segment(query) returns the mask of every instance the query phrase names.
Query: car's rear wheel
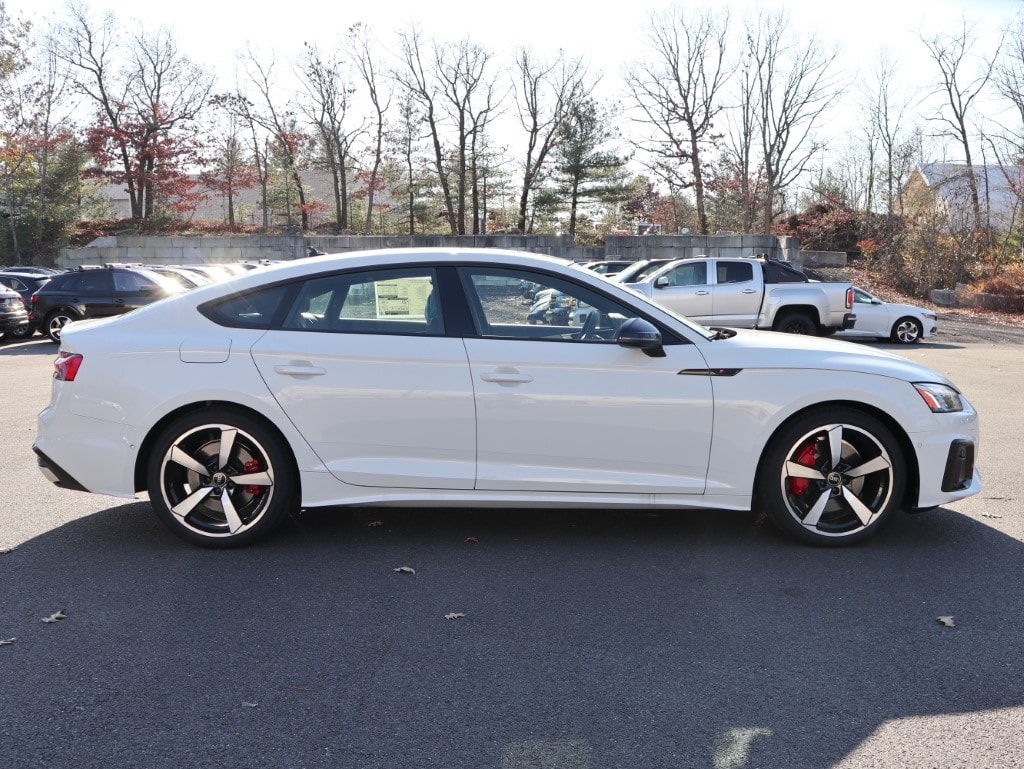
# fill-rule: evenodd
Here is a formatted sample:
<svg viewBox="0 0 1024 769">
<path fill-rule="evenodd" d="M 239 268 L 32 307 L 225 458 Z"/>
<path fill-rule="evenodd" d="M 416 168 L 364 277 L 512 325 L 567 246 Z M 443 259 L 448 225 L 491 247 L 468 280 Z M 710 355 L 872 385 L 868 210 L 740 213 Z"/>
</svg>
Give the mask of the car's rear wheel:
<svg viewBox="0 0 1024 769">
<path fill-rule="evenodd" d="M 871 536 L 888 521 L 901 505 L 906 484 L 906 464 L 899 444 L 889 428 L 873 416 L 854 409 L 835 407 L 801 417 L 786 425 L 774 436 L 763 457 L 758 479 L 758 495 L 770 518 L 780 529 L 804 541 L 820 545 L 834 546 L 856 543 Z"/>
<path fill-rule="evenodd" d="M 77 314 L 68 310 L 61 309 L 52 312 L 47 316 L 44 322 L 44 327 L 46 335 L 54 342 L 59 343 L 63 327 L 68 323 L 80 319 Z"/>
<path fill-rule="evenodd" d="M 890 337 L 893 342 L 903 344 L 910 344 L 918 342 L 923 334 L 923 328 L 920 323 L 916 319 L 909 317 L 905 317 L 898 320 L 894 325 L 891 331 Z"/>
<path fill-rule="evenodd" d="M 0 335 L 0 339 L 8 341 L 13 340 L 23 340 L 31 337 L 34 332 L 33 327 L 29 324 L 25 324 L 14 328 Z"/>
<path fill-rule="evenodd" d="M 281 437 L 259 420 L 240 411 L 208 408 L 183 416 L 169 425 L 154 442 L 147 470 L 147 486 L 151 502 L 159 518 L 176 535 L 189 542 L 208 547 L 233 547 L 248 544 L 271 533 L 297 505 L 297 483 L 288 447 Z"/>
<path fill-rule="evenodd" d="M 774 330 L 788 333 L 806 335 L 817 335 L 818 326 L 814 319 L 807 313 L 802 312 L 788 312 L 775 323 Z"/>
</svg>

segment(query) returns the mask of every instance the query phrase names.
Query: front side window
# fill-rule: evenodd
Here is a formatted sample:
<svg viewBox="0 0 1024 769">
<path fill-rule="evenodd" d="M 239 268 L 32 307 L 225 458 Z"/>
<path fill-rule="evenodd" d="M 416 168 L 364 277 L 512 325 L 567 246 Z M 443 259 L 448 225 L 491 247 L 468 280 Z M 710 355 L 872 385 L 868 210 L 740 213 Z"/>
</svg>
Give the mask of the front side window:
<svg viewBox="0 0 1024 769">
<path fill-rule="evenodd" d="M 669 271 L 666 275 L 669 286 L 684 286 L 707 285 L 707 263 L 702 261 L 702 262 L 689 263 L 680 265 Z"/>
<path fill-rule="evenodd" d="M 283 325 L 283 329 L 343 333 L 439 335 L 445 333 L 439 295 L 435 289 L 436 277 L 433 268 L 419 268 L 389 269 L 331 275 L 308 280 L 301 287 Z"/>
<path fill-rule="evenodd" d="M 617 331 L 624 321 L 636 315 L 634 311 L 588 288 L 554 276 L 522 270 L 483 266 L 460 268 L 459 272 L 478 334 L 486 338 L 527 339 L 575 342 L 614 342 Z"/>
</svg>

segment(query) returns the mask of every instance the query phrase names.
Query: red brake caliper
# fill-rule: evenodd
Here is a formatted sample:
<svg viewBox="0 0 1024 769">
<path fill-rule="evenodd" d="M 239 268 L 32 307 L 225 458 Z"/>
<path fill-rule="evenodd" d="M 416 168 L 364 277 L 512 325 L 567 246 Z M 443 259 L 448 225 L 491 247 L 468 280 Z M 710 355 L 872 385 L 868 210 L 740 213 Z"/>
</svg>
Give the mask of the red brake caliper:
<svg viewBox="0 0 1024 769">
<path fill-rule="evenodd" d="M 261 463 L 255 458 L 244 463 L 243 468 L 244 472 L 249 473 L 259 472 L 262 471 Z M 259 486 L 250 485 L 243 487 L 243 491 L 251 496 L 257 496 L 263 491 L 263 487 Z"/>
<path fill-rule="evenodd" d="M 794 458 L 796 463 L 809 467 L 814 467 L 817 455 L 814 442 L 810 441 L 801 448 Z M 788 480 L 790 492 L 796 496 L 802 495 L 807 489 L 811 483 L 810 479 L 791 477 Z"/>
</svg>

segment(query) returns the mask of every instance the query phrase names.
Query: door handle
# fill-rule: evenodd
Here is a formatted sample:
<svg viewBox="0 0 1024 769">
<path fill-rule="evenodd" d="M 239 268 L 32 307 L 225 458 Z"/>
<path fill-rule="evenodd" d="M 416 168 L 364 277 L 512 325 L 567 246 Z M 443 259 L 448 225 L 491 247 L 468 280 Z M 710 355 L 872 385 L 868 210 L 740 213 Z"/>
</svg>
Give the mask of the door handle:
<svg viewBox="0 0 1024 769">
<path fill-rule="evenodd" d="M 748 294 L 753 294 L 758 293 L 756 289 L 746 289 L 741 293 Z"/>
<path fill-rule="evenodd" d="M 318 376 L 327 374 L 325 369 L 307 364 L 292 364 L 290 365 L 276 365 L 274 369 L 276 373 L 289 376 Z"/>
<path fill-rule="evenodd" d="M 709 291 L 705 290 L 700 290 L 695 292 L 695 295 L 700 296 L 708 295 Z"/>
<path fill-rule="evenodd" d="M 486 382 L 495 383 L 504 385 L 521 384 L 529 383 L 533 381 L 533 377 L 529 375 L 519 373 L 517 370 L 508 368 L 498 368 L 494 372 L 482 374 L 481 379 Z"/>
</svg>

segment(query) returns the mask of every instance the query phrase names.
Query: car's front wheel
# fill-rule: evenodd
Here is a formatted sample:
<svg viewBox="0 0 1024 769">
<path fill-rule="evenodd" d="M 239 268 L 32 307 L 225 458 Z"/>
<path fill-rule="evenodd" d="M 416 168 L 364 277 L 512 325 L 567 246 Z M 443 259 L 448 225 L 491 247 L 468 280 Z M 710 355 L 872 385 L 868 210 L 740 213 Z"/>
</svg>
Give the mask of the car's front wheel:
<svg viewBox="0 0 1024 769">
<path fill-rule="evenodd" d="M 44 327 L 46 335 L 54 342 L 59 343 L 63 327 L 67 324 L 78 319 L 76 314 L 67 310 L 56 310 L 48 315 L 44 322 Z"/>
<path fill-rule="evenodd" d="M 890 429 L 875 417 L 854 409 L 834 407 L 800 417 L 782 428 L 773 438 L 763 457 L 758 478 L 758 496 L 770 518 L 781 530 L 809 543 L 832 546 L 852 544 L 873 535 L 901 506 L 906 485 L 906 464 L 900 446 Z"/>
<path fill-rule="evenodd" d="M 289 449 L 282 438 L 259 420 L 239 411 L 208 408 L 181 417 L 164 429 L 153 445 L 147 471 L 147 486 L 151 502 L 159 518 L 176 535 L 189 542 L 208 547 L 233 547 L 248 544 L 272 532 L 297 505 L 297 483 Z"/>
<path fill-rule="evenodd" d="M 923 329 L 920 323 L 913 318 L 905 317 L 897 321 L 892 328 L 890 337 L 893 342 L 903 344 L 912 344 L 918 342 L 923 334 Z"/>
</svg>

